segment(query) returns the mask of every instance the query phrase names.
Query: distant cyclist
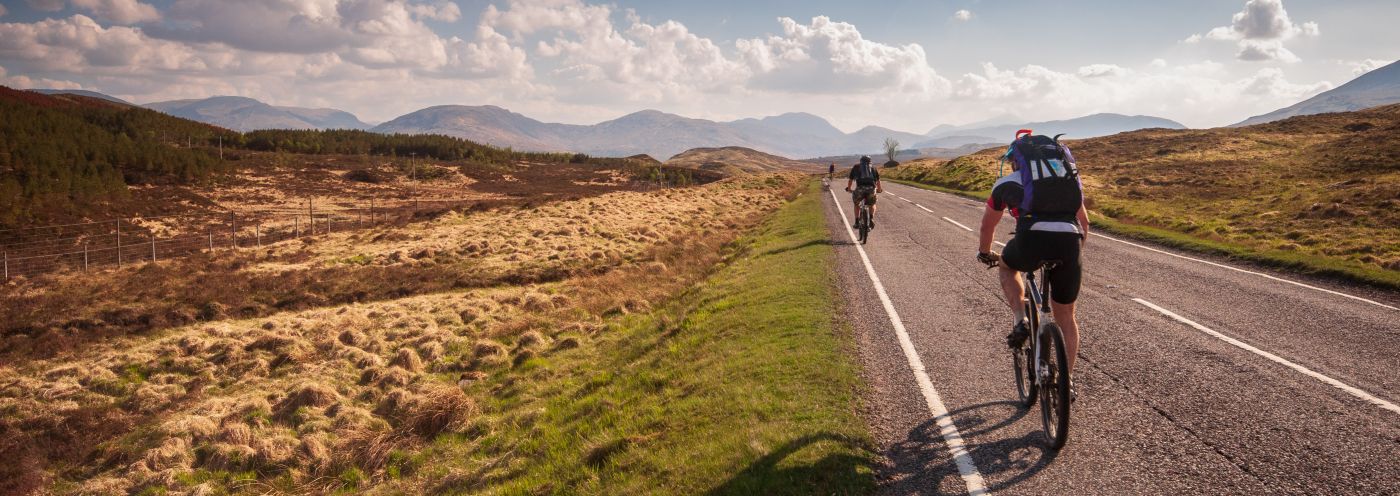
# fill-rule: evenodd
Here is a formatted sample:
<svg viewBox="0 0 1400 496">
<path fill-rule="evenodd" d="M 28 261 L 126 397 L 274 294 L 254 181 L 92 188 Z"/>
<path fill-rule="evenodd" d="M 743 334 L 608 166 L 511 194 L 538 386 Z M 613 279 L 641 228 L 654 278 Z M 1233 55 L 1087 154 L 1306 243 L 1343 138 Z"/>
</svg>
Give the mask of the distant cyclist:
<svg viewBox="0 0 1400 496">
<path fill-rule="evenodd" d="M 829 166 L 828 179 L 829 180 L 834 179 L 834 174 L 836 167 L 834 162 L 831 162 Z"/>
<path fill-rule="evenodd" d="M 1025 293 L 1021 273 L 1034 270 L 1047 261 L 1059 261 L 1046 275 L 1051 289 L 1051 306 L 1054 319 L 1063 333 L 1069 368 L 1073 370 L 1079 343 L 1079 330 L 1075 316 L 1076 302 L 1082 278 L 1081 248 L 1089 233 L 1089 224 L 1083 204 L 1082 186 L 1071 151 L 1055 138 L 1031 135 L 1031 130 L 1021 130 L 1002 159 L 1011 163 L 1012 172 L 996 181 L 987 202 L 981 225 L 977 259 L 990 265 L 1000 259 L 999 277 L 1004 294 L 1014 316 L 1013 330 L 1007 337 L 1008 345 L 1014 348 L 1021 346 L 1030 331 L 1022 302 Z M 999 258 L 991 252 L 992 241 L 1003 210 L 1008 210 L 1017 223 L 1014 237 L 1008 241 Z"/>
<path fill-rule="evenodd" d="M 872 164 L 870 156 L 862 156 L 859 163 L 852 168 L 848 179 L 848 184 L 845 190 L 853 193 L 853 203 L 857 212 L 862 200 L 866 201 L 870 209 L 870 228 L 874 229 L 875 223 L 877 192 L 882 194 L 883 190 L 878 171 Z"/>
</svg>

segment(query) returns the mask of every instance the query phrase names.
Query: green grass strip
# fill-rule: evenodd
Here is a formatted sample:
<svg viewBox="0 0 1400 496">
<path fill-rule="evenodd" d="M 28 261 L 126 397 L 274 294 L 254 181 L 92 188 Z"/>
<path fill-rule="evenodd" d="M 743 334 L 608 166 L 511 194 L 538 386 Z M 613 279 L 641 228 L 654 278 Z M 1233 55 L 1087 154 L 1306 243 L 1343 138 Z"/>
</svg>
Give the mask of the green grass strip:
<svg viewBox="0 0 1400 496">
<path fill-rule="evenodd" d="M 426 470 L 457 454 L 481 476 L 466 492 L 508 494 L 865 494 L 874 491 L 872 440 L 857 410 L 862 386 L 849 329 L 835 323 L 834 253 L 824 221 L 819 188 L 815 183 L 761 227 L 735 243 L 733 261 L 672 302 L 650 313 L 621 316 L 596 342 L 540 362 L 530 375 L 498 393 L 501 398 L 491 409 L 504 415 L 491 421 L 491 433 L 477 441 L 443 439 L 424 463 Z M 505 466 L 491 467 L 492 456 L 499 456 Z"/>
</svg>

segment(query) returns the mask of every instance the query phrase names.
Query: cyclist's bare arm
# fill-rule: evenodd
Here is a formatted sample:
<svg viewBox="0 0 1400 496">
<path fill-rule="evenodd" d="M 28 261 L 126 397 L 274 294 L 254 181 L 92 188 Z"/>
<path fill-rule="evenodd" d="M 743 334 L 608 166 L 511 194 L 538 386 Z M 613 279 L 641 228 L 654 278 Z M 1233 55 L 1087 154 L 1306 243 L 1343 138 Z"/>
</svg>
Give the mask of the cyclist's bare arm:
<svg viewBox="0 0 1400 496">
<path fill-rule="evenodd" d="M 883 189 L 881 181 L 877 179 L 876 182 L 876 192 L 879 193 L 883 193 Z"/>
<path fill-rule="evenodd" d="M 846 187 L 846 191 L 851 191 L 853 187 L 854 183 L 854 179 L 848 178 L 848 183 Z"/>
<path fill-rule="evenodd" d="M 980 225 L 978 251 L 980 253 L 991 253 L 991 248 L 996 228 L 1002 216 L 1002 211 L 994 209 L 989 205 L 984 207 L 984 214 Z"/>
<path fill-rule="evenodd" d="M 1081 202 L 1081 205 L 1076 215 L 1080 230 L 1082 234 L 1081 243 L 1086 242 L 1090 232 L 1090 227 L 1086 209 Z"/>
</svg>

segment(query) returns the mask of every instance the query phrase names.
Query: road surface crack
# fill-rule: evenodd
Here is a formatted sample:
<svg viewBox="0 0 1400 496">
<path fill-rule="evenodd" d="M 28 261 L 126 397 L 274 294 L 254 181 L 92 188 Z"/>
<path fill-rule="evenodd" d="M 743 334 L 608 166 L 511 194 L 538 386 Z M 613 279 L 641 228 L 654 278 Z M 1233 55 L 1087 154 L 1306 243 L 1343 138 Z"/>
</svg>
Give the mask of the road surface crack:
<svg viewBox="0 0 1400 496">
<path fill-rule="evenodd" d="M 1250 477 L 1262 484 L 1268 486 L 1260 475 L 1255 473 L 1245 464 L 1183 423 L 1177 420 L 1172 414 L 1155 404 L 1143 395 L 1136 394 L 1133 389 L 1118 377 L 1100 366 L 1080 353 L 1078 360 L 1106 377 L 1125 391 L 1131 396 L 1139 398 L 1143 403 L 1172 425 L 1184 431 L 1197 441 L 1206 446 Z"/>
</svg>

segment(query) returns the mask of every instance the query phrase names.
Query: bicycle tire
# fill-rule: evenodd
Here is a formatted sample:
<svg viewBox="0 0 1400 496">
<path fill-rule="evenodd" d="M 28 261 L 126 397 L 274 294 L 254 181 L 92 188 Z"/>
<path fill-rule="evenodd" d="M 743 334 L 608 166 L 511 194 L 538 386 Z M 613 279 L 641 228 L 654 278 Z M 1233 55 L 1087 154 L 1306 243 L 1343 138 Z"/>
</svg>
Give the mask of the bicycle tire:
<svg viewBox="0 0 1400 496">
<path fill-rule="evenodd" d="M 1055 323 L 1047 323 L 1041 328 L 1042 350 L 1043 359 L 1047 361 L 1048 368 L 1052 376 L 1040 386 L 1043 428 L 1051 449 L 1057 450 L 1063 447 L 1068 439 L 1070 415 L 1070 373 L 1062 333 Z"/>
</svg>

